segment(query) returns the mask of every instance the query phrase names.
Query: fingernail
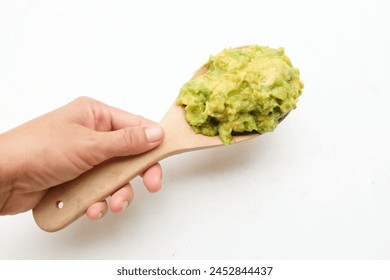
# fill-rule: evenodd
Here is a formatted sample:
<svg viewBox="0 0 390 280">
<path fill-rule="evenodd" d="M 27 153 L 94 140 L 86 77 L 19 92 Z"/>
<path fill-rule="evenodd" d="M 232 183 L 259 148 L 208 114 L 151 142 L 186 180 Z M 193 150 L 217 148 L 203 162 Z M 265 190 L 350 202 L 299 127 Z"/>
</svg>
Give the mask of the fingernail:
<svg viewBox="0 0 390 280">
<path fill-rule="evenodd" d="M 100 212 L 97 218 L 98 219 L 102 218 L 103 216 L 103 212 Z"/>
<path fill-rule="evenodd" d="M 123 211 L 128 207 L 129 203 L 128 201 L 124 201 L 122 205 L 122 211 Z"/>
<path fill-rule="evenodd" d="M 148 127 L 145 129 L 145 133 L 148 141 L 150 142 L 154 142 L 158 141 L 162 138 L 163 134 L 163 131 L 161 127 L 157 126 L 150 126 L 152 127 Z"/>
</svg>

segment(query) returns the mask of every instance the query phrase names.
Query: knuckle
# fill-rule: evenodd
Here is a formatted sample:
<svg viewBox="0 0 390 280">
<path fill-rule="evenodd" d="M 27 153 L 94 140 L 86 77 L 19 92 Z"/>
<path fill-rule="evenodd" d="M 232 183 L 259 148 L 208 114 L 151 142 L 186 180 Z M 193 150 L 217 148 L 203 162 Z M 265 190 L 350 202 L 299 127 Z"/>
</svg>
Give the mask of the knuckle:
<svg viewBox="0 0 390 280">
<path fill-rule="evenodd" d="M 87 103 L 88 103 L 92 101 L 93 99 L 89 97 L 85 96 L 79 96 L 81 97 L 77 97 L 74 101 L 77 103 L 82 103 L 80 104 Z"/>
<path fill-rule="evenodd" d="M 86 96 L 80 96 L 73 100 L 73 102 L 77 105 L 81 106 L 90 105 L 95 105 L 100 103 L 99 101 L 90 97 Z"/>
<path fill-rule="evenodd" d="M 137 133 L 135 133 L 135 130 L 130 128 L 125 128 L 124 130 L 123 128 L 122 139 L 122 143 L 126 150 L 130 151 L 134 150 L 135 147 L 136 149 L 137 144 L 139 141 L 139 137 Z"/>
</svg>

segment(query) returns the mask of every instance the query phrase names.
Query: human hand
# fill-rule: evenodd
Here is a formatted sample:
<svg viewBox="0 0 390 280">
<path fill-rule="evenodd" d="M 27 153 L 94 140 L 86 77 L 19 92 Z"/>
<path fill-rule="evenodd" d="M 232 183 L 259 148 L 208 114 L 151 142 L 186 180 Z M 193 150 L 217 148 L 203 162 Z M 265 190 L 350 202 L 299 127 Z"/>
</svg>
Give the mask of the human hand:
<svg viewBox="0 0 390 280">
<path fill-rule="evenodd" d="M 102 162 L 115 156 L 125 156 L 142 153 L 154 148 L 162 142 L 164 135 L 163 130 L 155 123 L 146 119 L 109 106 L 87 97 L 81 97 L 56 110 L 39 117 L 0 135 L 0 215 L 15 214 L 27 211 L 35 207 L 43 197 L 49 188 L 73 179 Z M 130 182 L 112 194 L 109 204 L 105 201 L 98 202 L 90 206 L 86 213 L 89 219 L 95 220 L 105 215 L 109 207 L 112 212 L 122 212 L 133 199 L 133 192 Z M 162 170 L 158 163 L 141 173 L 146 188 L 151 192 L 157 192 L 161 187 Z"/>
</svg>

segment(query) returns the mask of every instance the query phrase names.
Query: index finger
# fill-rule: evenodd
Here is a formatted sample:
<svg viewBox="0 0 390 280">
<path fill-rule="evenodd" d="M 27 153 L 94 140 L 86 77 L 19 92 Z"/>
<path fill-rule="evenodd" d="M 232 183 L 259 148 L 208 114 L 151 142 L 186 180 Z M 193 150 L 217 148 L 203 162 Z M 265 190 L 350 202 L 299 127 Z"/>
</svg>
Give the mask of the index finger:
<svg viewBox="0 0 390 280">
<path fill-rule="evenodd" d="M 121 129 L 127 127 L 148 126 L 155 125 L 156 123 L 141 116 L 136 115 L 114 107 L 105 104 L 97 100 L 87 97 L 79 97 L 71 103 L 72 108 L 77 106 L 76 110 L 68 110 L 74 119 L 75 117 L 80 124 L 81 124 L 97 131 L 112 131 Z M 78 112 L 77 116 L 73 112 Z M 63 109 L 69 108 L 67 107 Z"/>
<path fill-rule="evenodd" d="M 116 130 L 121 129 L 126 127 L 147 126 L 151 126 L 156 124 L 157 123 L 153 121 L 145 118 L 141 116 L 132 114 L 130 113 L 114 107 L 106 105 L 109 111 L 109 120 L 111 124 L 111 130 Z"/>
</svg>

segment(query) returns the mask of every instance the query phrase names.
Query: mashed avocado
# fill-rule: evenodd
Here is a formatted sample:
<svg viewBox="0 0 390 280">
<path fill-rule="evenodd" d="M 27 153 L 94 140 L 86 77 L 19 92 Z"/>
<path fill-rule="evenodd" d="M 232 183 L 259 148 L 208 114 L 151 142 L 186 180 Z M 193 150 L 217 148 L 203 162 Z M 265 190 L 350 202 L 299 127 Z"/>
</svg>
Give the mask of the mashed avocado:
<svg viewBox="0 0 390 280">
<path fill-rule="evenodd" d="M 208 70 L 202 75 L 184 84 L 176 101 L 178 105 L 184 105 L 185 107 L 187 121 L 192 127 L 195 132 L 210 136 L 218 135 L 224 144 L 229 144 L 233 142 L 232 134 L 239 133 L 254 132 L 263 133 L 271 131 L 276 128 L 280 120 L 284 118 L 295 107 L 302 90 L 303 84 L 299 77 L 299 70 L 293 67 L 283 48 L 275 49 L 267 47 L 252 46 L 235 49 L 226 49 L 215 56 L 210 56 L 209 60 L 205 66 Z"/>
</svg>

